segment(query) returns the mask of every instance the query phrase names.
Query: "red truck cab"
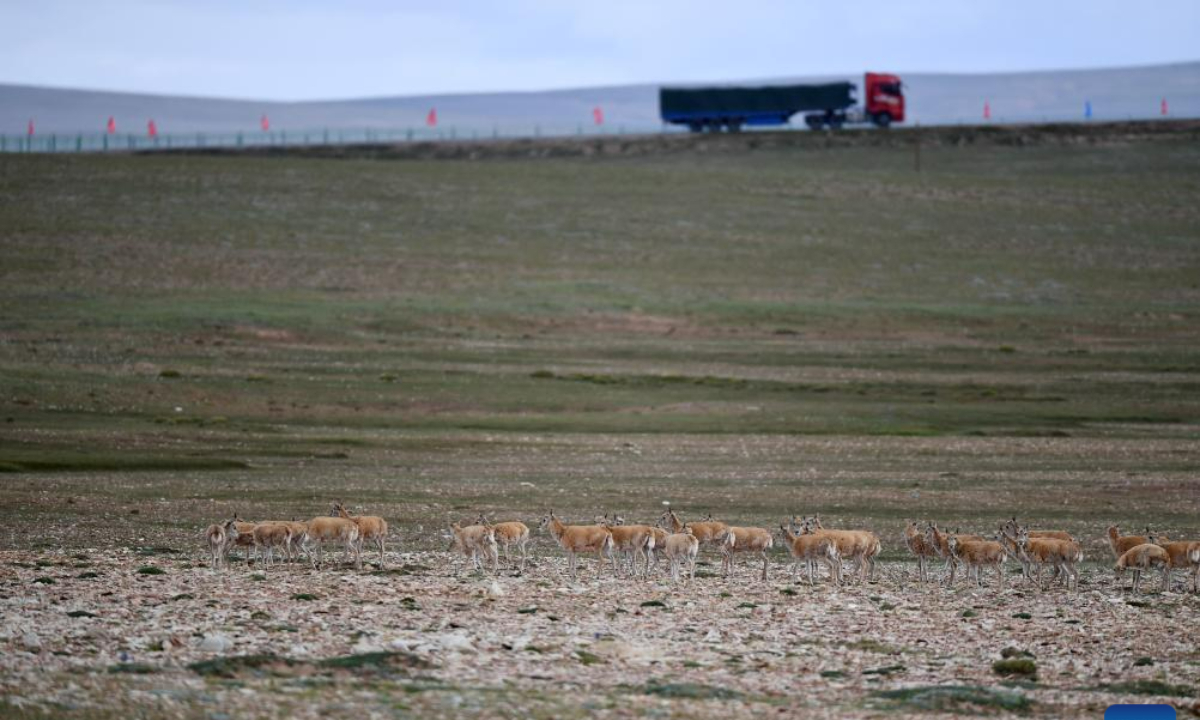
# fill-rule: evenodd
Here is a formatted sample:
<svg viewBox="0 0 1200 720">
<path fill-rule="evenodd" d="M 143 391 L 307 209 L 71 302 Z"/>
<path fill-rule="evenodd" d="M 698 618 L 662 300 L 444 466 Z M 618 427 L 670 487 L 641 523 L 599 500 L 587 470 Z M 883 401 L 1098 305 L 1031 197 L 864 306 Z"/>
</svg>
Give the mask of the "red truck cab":
<svg viewBox="0 0 1200 720">
<path fill-rule="evenodd" d="M 902 90 L 902 84 L 898 76 L 889 74 L 868 73 L 865 74 L 864 91 L 864 109 L 868 118 L 880 127 L 886 127 L 893 122 L 903 122 L 905 118 L 905 100 Z"/>
</svg>

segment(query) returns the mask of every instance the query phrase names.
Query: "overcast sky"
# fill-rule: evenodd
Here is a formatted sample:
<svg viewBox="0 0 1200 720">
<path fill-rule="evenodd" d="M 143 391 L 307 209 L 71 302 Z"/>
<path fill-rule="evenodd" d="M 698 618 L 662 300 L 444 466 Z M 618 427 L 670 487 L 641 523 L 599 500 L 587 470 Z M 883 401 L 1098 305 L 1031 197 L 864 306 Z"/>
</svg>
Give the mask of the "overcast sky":
<svg viewBox="0 0 1200 720">
<path fill-rule="evenodd" d="M 530 90 L 661 81 L 709 81 L 819 74 L 856 74 L 864 70 L 970 72 L 1101 67 L 1199 60 L 1200 3 L 1196 0 L 1089 0 L 922 1 L 782 2 L 679 0 L 536 0 L 389 2 L 376 1 L 136 0 L 73 2 L 65 0 L 3 2 L 4 41 L 0 45 L 0 82 L 79 88 L 280 100 L 319 99 L 499 90 Z"/>
</svg>

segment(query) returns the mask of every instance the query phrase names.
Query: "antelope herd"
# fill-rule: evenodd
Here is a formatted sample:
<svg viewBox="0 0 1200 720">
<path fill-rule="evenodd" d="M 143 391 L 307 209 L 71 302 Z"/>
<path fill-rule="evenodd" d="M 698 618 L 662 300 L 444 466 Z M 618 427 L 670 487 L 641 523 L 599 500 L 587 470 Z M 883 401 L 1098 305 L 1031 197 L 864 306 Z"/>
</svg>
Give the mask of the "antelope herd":
<svg viewBox="0 0 1200 720">
<path fill-rule="evenodd" d="M 615 575 L 650 577 L 665 557 L 672 581 L 694 580 L 699 551 L 706 546 L 720 554 L 722 575 L 729 577 L 739 554 L 762 562 L 760 577 L 766 581 L 776 537 L 766 528 L 735 526 L 715 520 L 711 514 L 702 520 L 683 522 L 673 509 L 666 509 L 653 525 L 627 523 L 622 516 L 605 514 L 586 524 L 568 525 L 552 511 L 542 517 L 537 529 L 550 535 L 567 557 L 571 578 L 578 576 L 578 555 L 594 555 L 601 571 L 607 562 Z M 931 582 L 934 562 L 943 562 L 938 584 L 953 585 L 960 572 L 967 581 L 983 587 L 985 571 L 994 574 L 997 591 L 1006 586 L 1005 563 L 1010 559 L 1019 564 L 1024 581 L 1043 587 L 1042 574 L 1049 567 L 1053 581 L 1078 591 L 1079 565 L 1084 558 L 1079 542 L 1066 531 L 1030 529 L 1011 518 L 987 536 L 945 530 L 932 522 L 908 522 L 903 534 L 904 545 L 916 559 L 919 582 Z M 307 520 L 244 522 L 238 517 L 208 527 L 204 535 L 213 569 L 225 567 L 234 548 L 244 548 L 246 563 L 254 559 L 267 566 L 284 561 L 295 562 L 304 554 L 315 570 L 320 568 L 326 543 L 343 548 L 343 559 L 361 570 L 363 546 L 368 543 L 379 552 L 379 568 L 384 568 L 388 525 L 382 517 L 351 515 L 340 501 L 333 504 L 330 514 Z M 793 583 L 803 563 L 809 585 L 817 584 L 823 568 L 831 585 L 875 580 L 882 544 L 878 536 L 869 530 L 824 528 L 819 516 L 794 516 L 780 526 L 780 540 L 790 556 Z M 1127 569 L 1133 572 L 1132 591 L 1139 592 L 1143 570 L 1161 570 L 1164 591 L 1170 589 L 1173 570 L 1185 570 L 1185 587 L 1200 593 L 1200 541 L 1170 541 L 1162 534 L 1122 535 L 1114 525 L 1106 530 L 1119 582 Z M 529 558 L 530 528 L 520 521 L 492 522 L 482 513 L 470 524 L 453 523 L 449 528 L 454 550 L 469 558 L 474 570 L 499 573 L 501 548 L 507 565 L 523 573 Z"/>
</svg>

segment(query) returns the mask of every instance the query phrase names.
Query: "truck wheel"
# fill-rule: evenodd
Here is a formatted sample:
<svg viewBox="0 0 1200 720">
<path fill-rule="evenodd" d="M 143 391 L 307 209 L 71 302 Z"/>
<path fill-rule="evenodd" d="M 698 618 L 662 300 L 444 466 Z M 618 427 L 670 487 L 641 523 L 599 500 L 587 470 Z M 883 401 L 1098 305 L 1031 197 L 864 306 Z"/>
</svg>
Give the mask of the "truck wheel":
<svg viewBox="0 0 1200 720">
<path fill-rule="evenodd" d="M 812 130 L 820 130 L 823 123 L 822 117 L 817 115 L 807 115 L 804 119 L 807 126 Z"/>
<path fill-rule="evenodd" d="M 885 111 L 879 113 L 874 116 L 874 122 L 878 128 L 889 128 L 892 121 L 892 115 Z"/>
<path fill-rule="evenodd" d="M 734 120 L 727 123 L 727 132 L 732 133 L 737 133 L 741 131 L 742 127 L 742 122 Z"/>
</svg>

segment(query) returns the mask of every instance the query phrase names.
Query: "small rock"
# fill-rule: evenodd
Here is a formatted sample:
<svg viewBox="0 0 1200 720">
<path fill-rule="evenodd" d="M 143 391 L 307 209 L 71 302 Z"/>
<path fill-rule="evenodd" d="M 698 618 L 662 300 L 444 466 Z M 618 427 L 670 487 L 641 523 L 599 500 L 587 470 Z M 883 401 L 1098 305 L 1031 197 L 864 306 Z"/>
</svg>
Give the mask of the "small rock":
<svg viewBox="0 0 1200 720">
<path fill-rule="evenodd" d="M 27 632 L 22 637 L 22 644 L 26 649 L 35 651 L 40 649 L 42 646 L 40 639 L 35 633 Z"/>
<path fill-rule="evenodd" d="M 504 597 L 507 593 L 497 580 L 493 580 L 488 590 L 489 597 L 495 598 Z"/>
<path fill-rule="evenodd" d="M 233 647 L 234 643 L 232 639 L 225 635 L 219 634 L 206 634 L 198 646 L 200 651 L 222 653 L 229 650 Z"/>
<path fill-rule="evenodd" d="M 436 641 L 444 650 L 459 651 L 470 651 L 473 647 L 471 640 L 464 632 L 454 632 L 438 636 Z"/>
</svg>

